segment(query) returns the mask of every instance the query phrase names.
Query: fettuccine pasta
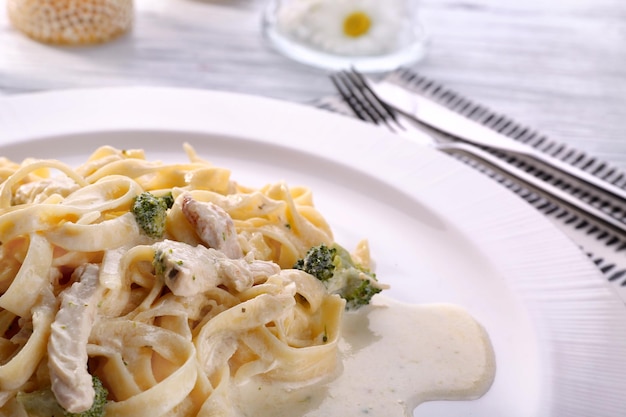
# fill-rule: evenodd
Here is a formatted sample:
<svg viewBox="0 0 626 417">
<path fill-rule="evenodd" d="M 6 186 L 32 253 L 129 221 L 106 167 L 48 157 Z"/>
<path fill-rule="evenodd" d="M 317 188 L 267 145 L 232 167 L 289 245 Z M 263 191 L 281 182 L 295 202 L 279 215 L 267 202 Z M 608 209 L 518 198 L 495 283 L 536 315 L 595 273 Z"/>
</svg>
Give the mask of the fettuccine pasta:
<svg viewBox="0 0 626 417">
<path fill-rule="evenodd" d="M 53 160 L 0 161 L 0 415 L 32 416 L 23 399 L 27 393 L 52 392 L 61 407 L 70 412 L 80 412 L 92 406 L 94 395 L 92 375 L 100 379 L 109 392 L 105 412 L 110 417 L 205 416 L 234 416 L 229 396 L 230 386 L 252 380 L 301 387 L 329 378 L 336 372 L 339 328 L 345 301 L 336 295 L 330 295 L 318 279 L 292 267 L 313 245 L 334 243 L 330 227 L 314 206 L 310 189 L 278 183 L 251 190 L 231 180 L 230 172 L 200 159 L 190 146 L 184 145 L 190 162 L 171 165 L 147 160 L 142 150 L 120 150 L 106 146 L 98 149 L 81 165 L 74 168 Z M 158 196 L 172 195 L 173 205 L 167 210 L 164 235 L 157 238 L 145 235 L 131 210 L 137 196 L 145 192 Z M 362 262 L 367 263 L 367 250 L 361 250 Z"/>
</svg>

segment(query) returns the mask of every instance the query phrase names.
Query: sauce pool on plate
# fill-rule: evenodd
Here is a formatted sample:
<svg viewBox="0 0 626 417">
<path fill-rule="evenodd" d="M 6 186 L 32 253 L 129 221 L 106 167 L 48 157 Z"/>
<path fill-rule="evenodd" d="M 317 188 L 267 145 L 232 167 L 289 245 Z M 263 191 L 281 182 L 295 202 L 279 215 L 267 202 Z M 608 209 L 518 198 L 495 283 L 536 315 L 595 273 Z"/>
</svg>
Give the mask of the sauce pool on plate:
<svg viewBox="0 0 626 417">
<path fill-rule="evenodd" d="M 244 416 L 290 417 L 301 416 L 339 417 L 363 414 L 379 417 L 400 416 L 412 416 L 414 408 L 423 402 L 437 400 L 468 400 L 478 398 L 489 390 L 495 375 L 495 357 L 488 335 L 480 324 L 462 307 L 449 304 L 436 304 L 416 305 L 399 302 L 378 294 L 371 305 L 345 314 L 343 328 L 343 338 L 340 345 L 342 369 L 332 381 L 301 389 L 287 389 L 283 386 L 249 383 L 236 389 L 235 402 Z"/>
</svg>

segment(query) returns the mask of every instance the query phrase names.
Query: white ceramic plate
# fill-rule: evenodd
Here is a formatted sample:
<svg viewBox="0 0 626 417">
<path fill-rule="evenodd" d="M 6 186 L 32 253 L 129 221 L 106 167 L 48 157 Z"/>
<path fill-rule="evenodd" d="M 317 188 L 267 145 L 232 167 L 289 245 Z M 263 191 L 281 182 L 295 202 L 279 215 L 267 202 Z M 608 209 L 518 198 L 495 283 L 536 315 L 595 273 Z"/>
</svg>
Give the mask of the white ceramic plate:
<svg viewBox="0 0 626 417">
<path fill-rule="evenodd" d="M 122 148 L 145 148 L 150 159 L 183 160 L 182 142 L 189 141 L 204 158 L 231 169 L 233 178 L 250 186 L 279 181 L 310 186 L 314 192 L 316 204 L 334 228 L 337 241 L 350 248 L 364 236 L 370 240 L 379 278 L 393 286 L 388 295 L 414 303 L 451 302 L 464 306 L 486 327 L 496 351 L 497 373 L 493 387 L 483 398 L 472 402 L 427 403 L 417 408 L 416 416 L 549 416 L 614 417 L 626 412 L 626 401 L 621 384 L 626 374 L 626 308 L 585 255 L 547 220 L 509 191 L 455 160 L 347 118 L 304 106 L 255 97 L 207 91 L 145 88 L 127 88 L 41 93 L 0 99 L 0 154 L 18 161 L 25 157 L 57 158 L 73 164 L 81 162 L 98 146 L 107 144 Z"/>
</svg>

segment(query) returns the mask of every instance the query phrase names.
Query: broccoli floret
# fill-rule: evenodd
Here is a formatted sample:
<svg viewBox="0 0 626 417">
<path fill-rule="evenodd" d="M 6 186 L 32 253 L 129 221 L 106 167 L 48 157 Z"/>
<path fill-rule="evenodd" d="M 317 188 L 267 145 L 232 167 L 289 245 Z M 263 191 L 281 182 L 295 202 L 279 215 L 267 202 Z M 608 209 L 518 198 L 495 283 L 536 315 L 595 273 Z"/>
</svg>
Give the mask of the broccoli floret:
<svg viewBox="0 0 626 417">
<path fill-rule="evenodd" d="M 369 304 L 373 296 L 383 291 L 379 285 L 375 274 L 368 269 L 356 264 L 347 250 L 336 244 L 330 247 L 322 244 L 310 249 L 304 257 L 295 263 L 294 268 L 302 270 L 314 276 L 324 283 L 329 292 L 337 294 L 346 300 L 346 309 L 351 310 L 357 309 L 364 305 Z"/>
<path fill-rule="evenodd" d="M 313 247 L 308 251 L 304 258 L 298 260 L 294 266 L 294 269 L 300 269 L 314 276 L 322 281 L 326 281 L 332 278 L 335 268 L 333 261 L 337 252 L 336 248 L 329 247 L 322 243 L 321 245 Z"/>
<path fill-rule="evenodd" d="M 163 201 L 168 209 L 172 207 L 175 201 L 175 200 L 171 192 L 168 193 L 160 197 Z"/>
<path fill-rule="evenodd" d="M 104 408 L 107 401 L 108 392 L 98 377 L 92 375 L 92 378 L 95 394 L 93 405 L 89 410 L 79 413 L 71 413 L 64 410 L 58 403 L 51 389 L 45 389 L 28 393 L 21 392 L 17 394 L 17 401 L 21 403 L 29 417 L 103 417 L 105 414 Z"/>
<path fill-rule="evenodd" d="M 345 285 L 341 294 L 344 299 L 346 299 L 346 309 L 357 309 L 364 305 L 369 304 L 373 296 L 381 292 L 382 288 L 375 286 L 374 281 L 367 279 L 357 278 L 351 279 L 347 279 L 344 281 Z"/>
<path fill-rule="evenodd" d="M 170 192 L 164 196 L 158 197 L 148 192 L 144 192 L 136 197 L 131 209 L 138 224 L 145 234 L 153 238 L 159 238 L 163 236 L 165 229 L 165 225 L 167 214 L 167 210 L 172 207 L 174 200 Z"/>
</svg>

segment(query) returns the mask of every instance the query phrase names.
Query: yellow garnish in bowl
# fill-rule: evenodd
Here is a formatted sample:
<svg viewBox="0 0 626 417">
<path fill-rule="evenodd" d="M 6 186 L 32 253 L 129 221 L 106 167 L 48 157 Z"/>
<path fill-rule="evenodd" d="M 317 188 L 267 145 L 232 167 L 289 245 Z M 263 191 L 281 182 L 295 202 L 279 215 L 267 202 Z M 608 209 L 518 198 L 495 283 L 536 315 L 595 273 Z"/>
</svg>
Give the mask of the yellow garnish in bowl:
<svg viewBox="0 0 626 417">
<path fill-rule="evenodd" d="M 359 37 L 367 33 L 371 26 L 372 22 L 369 16 L 365 13 L 361 11 L 356 11 L 346 16 L 344 21 L 343 28 L 344 34 L 350 37 Z"/>
</svg>

